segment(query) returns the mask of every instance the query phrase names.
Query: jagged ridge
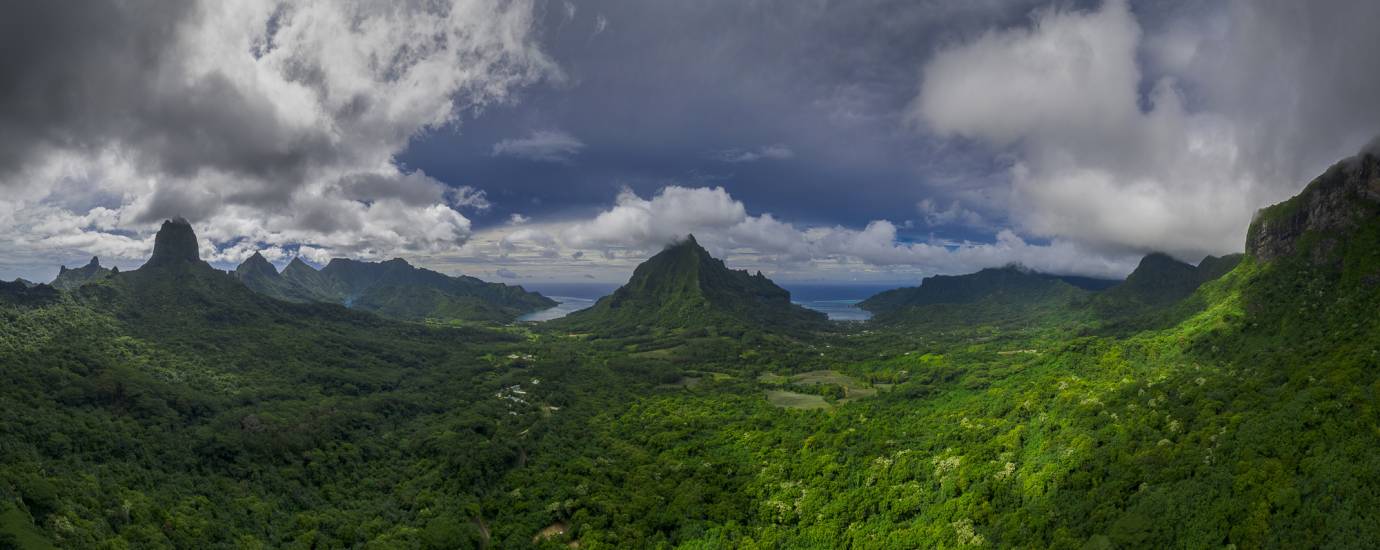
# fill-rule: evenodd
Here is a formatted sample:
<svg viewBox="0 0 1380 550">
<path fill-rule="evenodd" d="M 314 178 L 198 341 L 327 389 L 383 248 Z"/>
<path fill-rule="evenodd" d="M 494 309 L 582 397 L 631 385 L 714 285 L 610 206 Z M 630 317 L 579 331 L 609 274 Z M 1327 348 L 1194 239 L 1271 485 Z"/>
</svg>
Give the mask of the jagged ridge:
<svg viewBox="0 0 1380 550">
<path fill-rule="evenodd" d="M 520 287 L 487 282 L 468 276 L 453 277 L 412 266 L 401 258 L 377 263 L 334 258 L 326 267 L 318 271 L 296 257 L 280 274 L 263 256 L 257 253 L 236 269 L 236 276 L 248 286 L 261 293 L 286 301 L 336 303 L 394 318 L 416 320 L 431 318 L 473 320 L 509 321 L 521 314 L 556 305 L 554 301 Z"/>
<path fill-rule="evenodd" d="M 69 291 L 91 282 L 103 279 L 117 270 L 108 269 L 101 266 L 97 257 L 92 257 L 89 263 L 82 267 L 70 269 L 62 265 L 58 275 L 50 285 L 60 290 Z"/>
</svg>

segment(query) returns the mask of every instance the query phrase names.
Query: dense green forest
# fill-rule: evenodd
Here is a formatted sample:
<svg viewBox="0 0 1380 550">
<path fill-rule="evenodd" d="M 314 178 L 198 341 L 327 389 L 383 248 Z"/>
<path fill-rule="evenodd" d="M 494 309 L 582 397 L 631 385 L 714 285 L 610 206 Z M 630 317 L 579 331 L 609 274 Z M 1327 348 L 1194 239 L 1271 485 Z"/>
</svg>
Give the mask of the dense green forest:
<svg viewBox="0 0 1380 550">
<path fill-rule="evenodd" d="M 543 325 L 393 320 L 334 304 L 273 300 L 197 260 L 193 245 L 162 243 L 148 266 L 67 289 L 0 283 L 0 548 L 909 548 L 1374 547 L 1380 539 L 1380 378 L 1380 160 L 1368 155 L 1335 165 L 1293 200 L 1263 211 L 1250 229 L 1245 255 L 1188 265 L 1166 257 L 1149 257 L 1129 280 L 1113 288 L 1009 269 L 944 280 L 946 300 L 914 288 L 873 298 L 879 317 L 868 323 L 831 324 L 796 307 L 766 278 L 730 271 L 689 240 L 644 264 L 628 285 L 587 312 Z"/>
</svg>

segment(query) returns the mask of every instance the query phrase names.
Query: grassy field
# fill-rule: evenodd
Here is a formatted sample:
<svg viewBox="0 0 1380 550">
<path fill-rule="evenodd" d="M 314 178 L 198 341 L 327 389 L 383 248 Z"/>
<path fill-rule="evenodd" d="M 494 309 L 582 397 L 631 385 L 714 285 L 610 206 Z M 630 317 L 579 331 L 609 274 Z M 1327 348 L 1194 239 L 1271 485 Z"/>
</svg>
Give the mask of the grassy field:
<svg viewBox="0 0 1380 550">
<path fill-rule="evenodd" d="M 758 378 L 759 383 L 771 386 L 784 386 L 791 385 L 796 389 L 826 385 L 834 385 L 843 388 L 845 394 L 833 404 L 826 400 L 823 396 L 784 390 L 768 390 L 768 400 L 774 405 L 786 408 L 806 409 L 825 408 L 875 396 L 878 390 L 869 384 L 836 370 L 816 370 L 789 376 L 770 373 L 761 374 Z"/>
<path fill-rule="evenodd" d="M 767 390 L 766 395 L 767 399 L 772 405 L 784 408 L 807 410 L 814 409 L 826 409 L 832 407 L 822 396 L 779 390 Z"/>
<path fill-rule="evenodd" d="M 876 395 L 877 389 L 853 377 L 835 370 L 816 370 L 792 376 L 790 382 L 801 385 L 810 386 L 825 384 L 833 384 L 843 387 L 845 391 L 845 399 L 838 400 L 840 404 L 856 400 L 872 397 Z"/>
<path fill-rule="evenodd" d="M 791 381 L 797 384 L 807 385 L 830 384 L 837 384 L 846 388 L 862 388 L 864 384 L 852 377 L 838 371 L 832 370 L 816 370 L 795 375 L 790 377 Z"/>
<path fill-rule="evenodd" d="M 781 385 L 787 383 L 790 379 L 787 377 L 782 375 L 771 373 L 763 373 L 758 377 L 758 381 L 764 384 L 773 385 Z"/>
</svg>

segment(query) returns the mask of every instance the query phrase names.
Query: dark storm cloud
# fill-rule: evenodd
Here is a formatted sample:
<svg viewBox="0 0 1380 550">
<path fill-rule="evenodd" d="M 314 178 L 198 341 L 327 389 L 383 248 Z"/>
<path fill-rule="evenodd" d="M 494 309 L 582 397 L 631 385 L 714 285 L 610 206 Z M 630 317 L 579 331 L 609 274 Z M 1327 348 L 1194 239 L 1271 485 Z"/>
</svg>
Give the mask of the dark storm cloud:
<svg viewBox="0 0 1380 550">
<path fill-rule="evenodd" d="M 392 197 L 397 198 L 408 204 L 416 206 L 432 204 L 442 201 L 446 187 L 419 170 L 400 177 L 387 177 L 374 174 L 353 174 L 341 179 L 340 185 L 342 193 L 352 200 L 369 200 L 374 197 Z"/>
<path fill-rule="evenodd" d="M 178 25 L 193 7 L 191 3 L 149 0 L 132 2 L 94 1 L 77 5 L 59 2 L 21 2 L 8 6 L 0 24 L 0 128 L 0 174 L 15 171 L 41 148 L 53 146 L 91 149 L 102 145 L 111 133 L 127 134 L 126 125 L 143 125 L 136 114 L 154 89 L 152 77 L 165 55 L 172 55 L 170 46 Z"/>
<path fill-rule="evenodd" d="M 423 111 L 402 121 L 387 110 L 396 103 L 376 95 L 377 89 L 350 89 L 358 83 L 330 81 L 349 62 L 308 30 L 294 29 L 297 49 L 283 52 L 279 34 L 298 18 L 311 25 L 322 15 L 303 5 L 278 5 L 270 10 L 234 9 L 194 2 L 155 0 L 95 0 L 78 4 L 58 2 L 23 2 L 9 9 L 0 27 L 0 171 L 10 174 L 27 164 L 42 162 L 45 150 L 94 151 L 115 147 L 138 161 L 142 171 L 184 180 L 211 170 L 237 179 L 233 201 L 263 207 L 284 203 L 293 190 L 309 180 L 311 170 L 336 166 L 349 157 L 389 157 L 421 128 L 447 119 Z M 393 44 L 394 37 L 360 34 L 358 47 L 370 56 L 368 73 L 353 76 L 376 80 L 380 85 L 403 83 L 427 56 L 442 54 L 452 46 L 458 64 L 501 65 L 493 86 L 466 93 L 465 106 L 479 106 L 509 83 L 526 79 L 521 59 L 504 59 L 505 52 L 489 52 L 490 44 L 453 44 L 443 34 L 433 33 L 428 42 Z M 259 85 L 264 75 L 247 71 L 250 57 L 280 56 L 270 65 L 283 86 L 276 88 Z M 387 15 L 391 22 L 410 23 L 397 15 L 341 1 L 336 7 L 355 24 L 374 15 Z M 254 45 L 252 50 L 225 52 L 206 47 L 239 27 L 248 28 L 252 36 L 230 35 Z M 442 74 L 425 82 L 445 101 L 455 76 Z M 446 18 L 451 10 L 437 4 L 417 16 Z M 260 12 L 270 14 L 265 21 L 254 19 Z"/>
<path fill-rule="evenodd" d="M 1230 117 L 1256 121 L 1246 154 L 1261 162 L 1268 162 L 1281 178 L 1300 184 L 1380 132 L 1380 56 L 1380 33 L 1376 33 L 1376 22 L 1380 20 L 1380 2 L 1361 0 L 1322 0 L 1304 3 L 1279 1 L 1250 2 L 1239 0 L 1209 18 L 1198 18 L 1190 11 L 1171 23 L 1161 49 L 1191 49 L 1195 54 L 1183 60 L 1183 71 L 1195 84 L 1190 98 Z"/>
<path fill-rule="evenodd" d="M 0 170 L 12 173 L 47 149 L 72 149 L 89 152 L 119 144 L 149 170 L 186 178 L 208 168 L 272 183 L 273 188 L 292 188 L 288 182 L 302 181 L 309 164 L 331 163 L 337 151 L 326 133 L 286 126 L 269 98 L 247 94 L 228 75 L 214 69 L 188 80 L 169 70 L 182 61 L 177 33 L 199 14 L 196 3 L 158 0 L 127 2 L 98 0 L 76 4 L 57 2 L 22 2 L 8 9 L 0 28 L 0 118 Z M 246 201 L 265 204 L 285 199 L 282 192 L 245 194 Z"/>
</svg>

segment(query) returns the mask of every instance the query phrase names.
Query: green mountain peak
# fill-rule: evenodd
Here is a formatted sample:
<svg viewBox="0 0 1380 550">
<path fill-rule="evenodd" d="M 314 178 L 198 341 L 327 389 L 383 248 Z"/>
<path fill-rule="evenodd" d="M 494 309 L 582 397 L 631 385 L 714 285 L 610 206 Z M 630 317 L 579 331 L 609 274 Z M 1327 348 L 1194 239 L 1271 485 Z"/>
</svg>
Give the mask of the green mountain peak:
<svg viewBox="0 0 1380 550">
<path fill-rule="evenodd" d="M 1079 292 L 1078 288 L 1058 276 L 1040 273 L 1018 264 L 1010 264 L 1002 267 L 988 268 L 966 275 L 938 275 L 924 278 L 919 286 L 895 289 L 877 294 L 859 303 L 859 307 L 880 315 L 896 312 L 907 308 L 943 304 L 968 304 L 986 300 L 1014 302 L 1040 301 L 1047 298 L 1064 299 Z"/>
<path fill-rule="evenodd" d="M 745 271 L 729 269 L 722 260 L 713 257 L 690 235 L 670 245 L 638 266 L 627 283 L 586 310 L 574 313 L 560 322 L 620 333 L 732 327 L 786 331 L 823 327 L 826 319 L 823 314 L 792 304 L 789 293 L 761 274 L 753 275 Z"/>
<path fill-rule="evenodd" d="M 1121 322 L 1133 318 L 1145 318 L 1149 312 L 1172 305 L 1190 296 L 1204 283 L 1218 278 L 1235 267 L 1241 258 L 1240 254 L 1221 257 L 1207 256 L 1196 266 L 1174 258 L 1166 253 L 1156 252 L 1143 257 L 1136 269 L 1129 275 L 1124 282 L 1101 293 L 1092 302 L 1101 317 Z"/>
<path fill-rule="evenodd" d="M 235 271 L 236 275 L 242 277 L 251 273 L 262 276 L 268 276 L 275 277 L 279 275 L 275 267 L 261 254 L 257 251 L 237 267 Z"/>
<path fill-rule="evenodd" d="M 1176 284 L 1181 281 L 1196 288 L 1196 267 L 1192 265 L 1174 258 L 1164 253 L 1156 252 L 1144 256 L 1136 268 L 1118 288 L 1152 288 L 1167 284 Z"/>
<path fill-rule="evenodd" d="M 303 260 L 301 256 L 295 256 L 283 269 L 282 274 L 287 275 L 291 271 L 303 270 L 303 269 L 315 272 L 318 270 Z"/>
</svg>

